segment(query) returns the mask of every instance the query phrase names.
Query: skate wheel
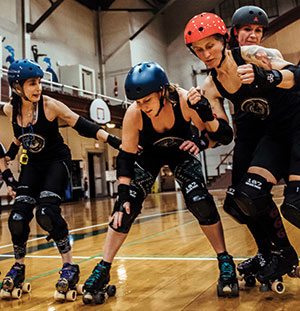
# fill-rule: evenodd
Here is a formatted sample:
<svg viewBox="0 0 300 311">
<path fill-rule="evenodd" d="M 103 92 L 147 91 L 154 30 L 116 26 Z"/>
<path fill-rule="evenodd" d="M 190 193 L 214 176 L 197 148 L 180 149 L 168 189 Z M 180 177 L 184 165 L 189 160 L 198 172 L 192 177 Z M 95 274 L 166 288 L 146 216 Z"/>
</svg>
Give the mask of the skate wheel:
<svg viewBox="0 0 300 311">
<path fill-rule="evenodd" d="M 31 284 L 29 283 L 24 283 L 22 287 L 22 292 L 26 293 L 30 293 L 31 291 Z"/>
<path fill-rule="evenodd" d="M 11 293 L 11 297 L 15 299 L 17 299 L 21 298 L 22 294 L 22 290 L 19 288 L 14 288 L 12 292 Z"/>
<path fill-rule="evenodd" d="M 83 295 L 83 284 L 78 284 L 80 285 L 76 285 L 76 290 L 78 295 Z"/>
<path fill-rule="evenodd" d="M 6 291 L 2 289 L 1 290 L 0 294 L 2 299 L 10 299 L 11 297 L 11 293 L 8 291 Z"/>
<path fill-rule="evenodd" d="M 83 294 L 83 303 L 86 304 L 91 304 L 93 300 L 93 297 L 90 293 L 86 292 Z"/>
<path fill-rule="evenodd" d="M 239 288 L 238 283 L 236 283 L 232 285 L 231 290 L 230 296 L 233 297 L 238 297 L 239 295 Z"/>
<path fill-rule="evenodd" d="M 99 292 L 95 294 L 94 297 L 95 304 L 103 304 L 105 301 L 105 293 L 101 292 Z"/>
<path fill-rule="evenodd" d="M 225 297 L 226 295 L 223 290 L 223 288 L 221 284 L 218 284 L 217 287 L 217 293 L 218 297 Z"/>
<path fill-rule="evenodd" d="M 281 282 L 280 281 L 276 281 L 272 283 L 271 287 L 272 291 L 276 292 L 276 293 L 280 294 L 284 293 L 285 289 L 285 285 Z"/>
<path fill-rule="evenodd" d="M 66 294 L 66 300 L 69 301 L 75 301 L 77 297 L 77 293 L 76 290 L 69 290 Z"/>
<path fill-rule="evenodd" d="M 265 283 L 262 283 L 260 286 L 259 290 L 262 292 L 266 292 L 270 290 L 269 285 Z"/>
<path fill-rule="evenodd" d="M 250 275 L 250 276 L 245 277 L 245 286 L 250 287 L 254 287 L 256 283 L 256 280 L 254 276 Z"/>
<path fill-rule="evenodd" d="M 60 302 L 64 302 L 66 298 L 64 294 L 59 292 L 56 290 L 55 289 L 54 296 L 54 300 Z"/>
<path fill-rule="evenodd" d="M 116 292 L 116 286 L 114 285 L 108 285 L 107 288 L 107 293 L 109 297 L 111 297 L 115 296 Z"/>
</svg>

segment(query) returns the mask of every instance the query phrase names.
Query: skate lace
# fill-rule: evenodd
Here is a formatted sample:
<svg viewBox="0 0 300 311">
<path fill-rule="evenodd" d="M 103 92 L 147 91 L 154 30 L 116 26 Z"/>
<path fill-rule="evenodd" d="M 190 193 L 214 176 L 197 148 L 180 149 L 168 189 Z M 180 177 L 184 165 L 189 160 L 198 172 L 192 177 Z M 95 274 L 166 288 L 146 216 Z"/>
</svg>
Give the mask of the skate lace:
<svg viewBox="0 0 300 311">
<path fill-rule="evenodd" d="M 9 272 L 8 272 L 6 276 L 12 277 L 14 280 L 17 276 L 18 274 L 18 270 L 19 271 L 21 270 L 19 266 L 15 265 L 13 265 Z"/>
<path fill-rule="evenodd" d="M 85 282 L 87 286 L 91 286 L 97 282 L 100 281 L 102 276 L 104 276 L 106 279 L 106 268 L 99 264 L 94 268 L 94 269 L 92 273 L 89 278 Z"/>
<path fill-rule="evenodd" d="M 219 257 L 220 263 L 220 270 L 221 278 L 225 279 L 230 278 L 232 278 L 235 274 L 234 264 L 231 262 L 231 258 L 229 256 L 225 256 L 220 258 Z"/>
</svg>

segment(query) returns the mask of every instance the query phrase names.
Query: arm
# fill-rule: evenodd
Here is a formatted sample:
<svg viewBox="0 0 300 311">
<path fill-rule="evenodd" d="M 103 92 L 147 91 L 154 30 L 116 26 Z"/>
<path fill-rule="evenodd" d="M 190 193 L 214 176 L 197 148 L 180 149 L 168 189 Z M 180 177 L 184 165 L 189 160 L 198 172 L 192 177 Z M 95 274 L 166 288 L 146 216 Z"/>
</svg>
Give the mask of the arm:
<svg viewBox="0 0 300 311">
<path fill-rule="evenodd" d="M 51 98 L 47 96 L 47 109 L 52 119 L 59 118 L 66 122 L 70 126 L 74 128 L 79 134 L 85 137 L 94 138 L 100 140 L 100 141 L 109 143 L 113 148 L 119 149 L 121 144 L 121 140 L 117 137 L 110 134 L 104 130 L 99 125 L 88 120 L 80 116 L 71 110 L 71 109 L 61 102 Z"/>
<path fill-rule="evenodd" d="M 224 110 L 221 102 L 219 97 L 217 97 L 218 94 L 210 77 L 208 77 L 205 82 L 204 86 L 204 90 L 200 92 L 197 89 L 193 88 L 188 92 L 188 98 L 191 104 L 189 108 L 196 111 L 191 114 L 191 118 L 194 124 L 201 130 L 201 123 L 204 124 L 208 136 L 213 143 L 208 146 L 213 146 L 217 143 L 224 145 L 228 144 L 232 141 L 233 137 L 233 132 L 231 128 L 228 123 L 228 119 Z M 205 92 L 205 97 L 200 93 L 204 94 Z M 196 106 L 199 109 L 195 109 Z"/>
<path fill-rule="evenodd" d="M 253 83 L 259 86 L 270 88 L 271 87 L 276 87 L 289 89 L 293 87 L 295 83 L 294 76 L 293 72 L 284 68 L 292 64 L 283 59 L 281 54 L 278 50 L 266 48 L 258 46 L 245 46 L 241 48 L 241 54 L 243 58 L 248 64 L 239 66 L 238 73 L 241 78 L 241 82 L 245 84 L 249 84 Z"/>
</svg>

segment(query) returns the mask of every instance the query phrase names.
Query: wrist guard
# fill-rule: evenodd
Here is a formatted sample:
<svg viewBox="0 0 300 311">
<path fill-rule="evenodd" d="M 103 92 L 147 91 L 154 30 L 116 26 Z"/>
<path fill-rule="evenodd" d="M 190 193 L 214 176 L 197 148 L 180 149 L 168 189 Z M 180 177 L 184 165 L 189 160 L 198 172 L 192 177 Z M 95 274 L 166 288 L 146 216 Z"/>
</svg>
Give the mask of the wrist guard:
<svg viewBox="0 0 300 311">
<path fill-rule="evenodd" d="M 109 134 L 107 138 L 107 143 L 114 148 L 120 150 L 121 140 L 119 137 Z"/>
<path fill-rule="evenodd" d="M 191 141 L 195 143 L 199 149 L 201 151 L 202 151 L 208 148 L 209 144 L 209 141 L 207 137 L 201 133 L 201 136 L 196 135 L 192 135 Z"/>
<path fill-rule="evenodd" d="M 189 100 L 187 100 L 188 106 L 192 109 L 196 111 L 203 122 L 212 121 L 214 120 L 214 116 L 209 102 L 204 96 L 202 96 L 200 101 L 198 102 L 194 105 L 191 104 Z"/>
<path fill-rule="evenodd" d="M 271 88 L 275 87 L 282 82 L 282 75 L 280 71 L 276 70 L 266 70 L 263 68 L 259 67 L 254 64 L 252 64 L 255 76 L 253 84 L 258 88 L 260 87 L 263 88 Z"/>
<path fill-rule="evenodd" d="M 207 133 L 210 139 L 222 145 L 227 145 L 232 141 L 233 137 L 233 131 L 228 122 L 223 119 L 219 118 L 216 119 L 219 121 L 219 125 L 217 131 L 213 132 L 209 132 L 209 130 Z"/>
<path fill-rule="evenodd" d="M 18 186 L 18 182 L 15 179 L 10 169 L 7 169 L 2 172 L 2 177 L 6 184 L 8 186 L 13 187 L 11 188 L 15 191 L 16 190 Z"/>
<path fill-rule="evenodd" d="M 293 88 L 293 90 L 299 91 L 300 89 L 300 66 L 292 65 L 288 65 L 283 68 L 283 69 L 291 71 L 294 75 L 294 78 L 295 84 Z"/>
<path fill-rule="evenodd" d="M 5 155 L 6 156 L 7 156 L 12 160 L 14 160 L 16 156 L 18 153 L 20 146 L 17 145 L 13 142 L 12 142 L 8 150 Z"/>
<path fill-rule="evenodd" d="M 116 211 L 119 212 L 125 212 L 125 207 L 124 209 L 123 204 L 126 202 L 130 202 L 130 186 L 125 184 L 119 184 L 118 187 L 118 197 L 117 202 L 119 203 L 115 205 L 114 212 Z"/>
<path fill-rule="evenodd" d="M 5 150 L 4 146 L 0 143 L 0 159 L 5 157 L 6 150 Z"/>
<path fill-rule="evenodd" d="M 97 139 L 97 133 L 100 128 L 101 130 L 101 127 L 99 125 L 92 122 L 80 116 L 79 117 L 76 123 L 73 128 L 82 136 L 90 138 L 94 138 Z"/>
<path fill-rule="evenodd" d="M 133 153 L 131 153 L 121 150 L 118 155 L 117 158 L 117 178 L 119 178 L 121 176 L 128 177 L 132 179 L 134 176 L 134 162 L 136 161 L 137 155 Z"/>
</svg>

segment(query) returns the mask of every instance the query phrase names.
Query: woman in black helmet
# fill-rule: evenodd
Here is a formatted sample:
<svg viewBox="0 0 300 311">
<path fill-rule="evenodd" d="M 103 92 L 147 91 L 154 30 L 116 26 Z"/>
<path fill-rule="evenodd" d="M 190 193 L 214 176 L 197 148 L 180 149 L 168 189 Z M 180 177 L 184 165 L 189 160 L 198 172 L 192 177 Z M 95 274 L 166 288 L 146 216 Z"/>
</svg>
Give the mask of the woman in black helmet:
<svg viewBox="0 0 300 311">
<path fill-rule="evenodd" d="M 36 207 L 36 219 L 42 229 L 48 232 L 48 240 L 53 239 L 62 258 L 63 266 L 60 272 L 60 278 L 56 285 L 55 299 L 62 300 L 69 299 L 73 301 L 76 297 L 75 286 L 79 279 L 79 266 L 73 263 L 67 223 L 62 216 L 60 207 L 62 195 L 68 182 L 71 154 L 68 146 L 64 143 L 58 127 L 58 118 L 62 120 L 85 137 L 92 137 L 104 141 L 108 141 L 108 134 L 97 125 L 79 116 L 62 103 L 50 97 L 42 95 L 42 89 L 41 80 L 44 74 L 40 66 L 36 63 L 28 59 L 14 61 L 10 66 L 8 72 L 8 81 L 13 91 L 11 102 L 4 106 L 3 111 L 11 120 L 15 138 L 14 142 L 9 150 L 5 155 L 12 159 L 18 151 L 19 146 L 22 145 L 22 154 L 20 158 L 21 170 L 14 204 L 9 217 L 8 223 L 12 239 L 15 258 L 15 263 L 2 281 L 1 298 L 21 298 L 14 292 L 20 293 L 19 289 L 25 278 L 25 264 L 26 246 L 30 231 L 29 225 L 33 217 L 33 211 Z M 71 294 L 66 294 L 71 289 Z"/>
<path fill-rule="evenodd" d="M 180 185 L 187 207 L 197 219 L 203 231 L 218 255 L 220 271 L 220 276 L 218 288 L 218 295 L 222 296 L 227 294 L 222 290 L 226 286 L 231 290 L 227 295 L 238 296 L 238 289 L 235 272 L 235 267 L 231 257 L 226 251 L 222 227 L 219 215 L 212 197 L 207 191 L 202 172 L 201 163 L 190 154 L 196 151 L 189 141 L 191 136 L 190 129 L 191 121 L 200 131 L 207 130 L 207 138 L 215 143 L 224 144 L 231 143 L 232 133 L 222 106 L 217 104 L 212 109 L 204 102 L 197 106 L 187 104 L 186 91 L 170 83 L 163 69 L 156 62 L 143 62 L 133 67 L 128 73 L 125 83 L 125 89 L 128 99 L 135 101 L 127 110 L 123 120 L 122 147 L 117 159 L 117 173 L 120 184 L 118 188 L 118 198 L 115 204 L 105 243 L 103 260 L 96 266 L 92 274 L 84 284 L 84 302 L 89 304 L 94 298 L 96 293 L 105 291 L 106 286 L 109 281 L 109 273 L 112 262 L 117 252 L 125 240 L 133 222 L 140 212 L 145 198 L 150 191 L 160 169 L 164 164 L 168 164 Z M 138 145 L 144 147 L 141 155 L 137 155 Z"/>
<path fill-rule="evenodd" d="M 291 245 L 286 234 L 279 212 L 270 192 L 272 187 L 281 176 L 283 167 L 289 162 L 289 186 L 292 193 L 295 184 L 300 181 L 300 154 L 297 142 L 300 134 L 300 97 L 291 89 L 295 82 L 293 73 L 289 69 L 290 64 L 282 59 L 281 55 L 277 50 L 267 49 L 256 46 L 245 46 L 231 50 L 224 49 L 227 36 L 226 26 L 220 17 L 212 13 L 201 13 L 189 21 L 185 30 L 185 43 L 197 57 L 204 62 L 211 71 L 204 84 L 203 91 L 211 104 L 218 102 L 224 98 L 231 100 L 235 106 L 235 111 L 250 112 L 266 121 L 266 129 L 261 134 L 261 139 L 257 147 L 249 168 L 236 187 L 233 198 L 237 204 L 228 204 L 227 212 L 241 223 L 248 223 L 249 217 L 256 225 L 265 227 L 268 240 L 274 244 L 278 251 L 277 253 L 272 253 L 271 258 L 268 262 L 259 272 L 258 277 L 261 282 L 269 282 L 294 269 L 298 262 L 297 254 Z M 188 96 L 191 102 L 195 102 L 204 97 L 193 87 L 189 92 Z M 285 217 L 292 219 L 291 210 L 285 202 L 294 201 L 291 194 L 285 201 L 282 207 Z"/>
</svg>

